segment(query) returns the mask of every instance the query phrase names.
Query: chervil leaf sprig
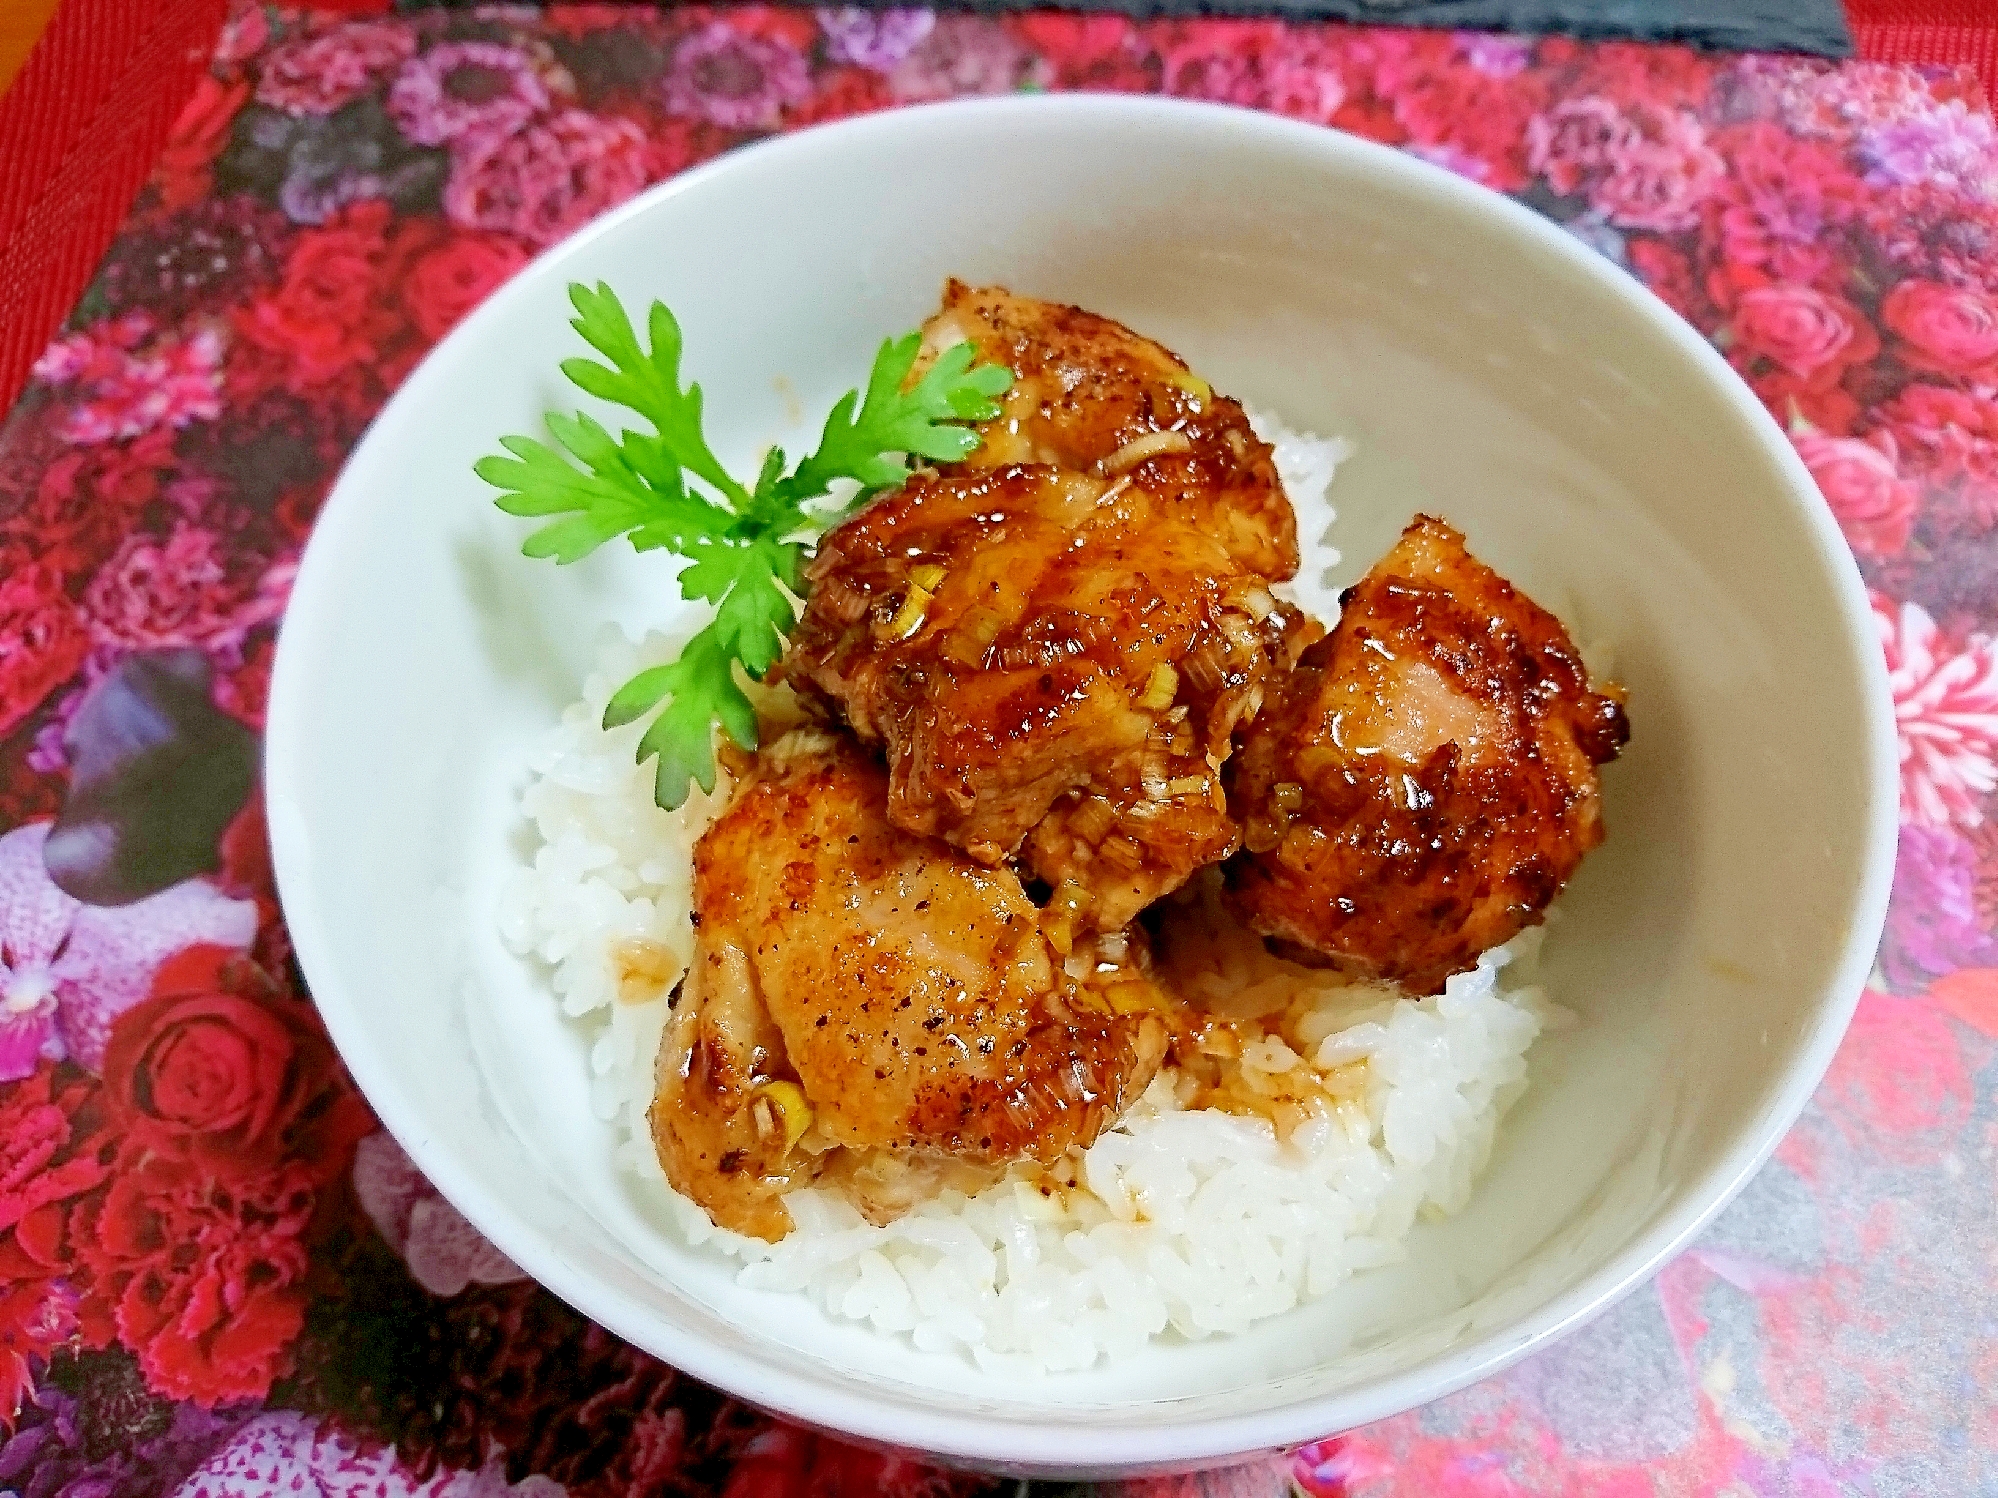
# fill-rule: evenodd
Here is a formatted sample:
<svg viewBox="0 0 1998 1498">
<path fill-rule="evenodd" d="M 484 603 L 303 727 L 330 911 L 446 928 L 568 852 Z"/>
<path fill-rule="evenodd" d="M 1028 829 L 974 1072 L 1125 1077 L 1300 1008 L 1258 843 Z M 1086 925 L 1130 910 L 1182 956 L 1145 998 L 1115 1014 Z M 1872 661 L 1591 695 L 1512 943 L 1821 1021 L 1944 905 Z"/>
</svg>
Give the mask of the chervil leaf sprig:
<svg viewBox="0 0 1998 1498">
<path fill-rule="evenodd" d="M 640 763 L 656 756 L 655 797 L 668 810 L 684 804 L 691 783 L 712 792 L 716 775 L 712 735 L 717 724 L 745 751 L 757 747 L 757 716 L 734 671 L 762 681 L 780 657 L 805 592 L 804 567 L 818 529 L 837 517 L 808 509 L 844 480 L 860 486 L 854 503 L 905 480 L 912 462 L 963 459 L 981 440 L 966 424 L 993 418 L 1012 375 L 1002 366 L 974 366 L 969 343 L 946 350 L 912 383 L 921 335 L 911 333 L 880 346 L 865 388 L 843 395 L 828 416 L 817 448 L 788 473 L 781 449 L 768 453 L 754 486 L 745 487 L 727 472 L 706 441 L 701 387 L 681 384 L 682 330 L 663 302 L 651 305 L 645 348 L 615 294 L 603 283 L 569 287 L 575 329 L 608 363 L 581 357 L 564 360 L 561 371 L 582 391 L 635 412 L 651 430 L 612 432 L 586 413 L 545 418 L 555 446 L 521 435 L 501 439 L 506 454 L 481 458 L 474 471 L 501 492 L 496 505 L 513 516 L 548 520 L 523 543 L 524 554 L 566 565 L 622 535 L 640 552 L 663 549 L 686 559 L 678 581 L 683 597 L 713 604 L 715 614 L 671 662 L 642 671 L 610 698 L 603 725 L 614 729 L 656 713 L 637 747 Z"/>
</svg>

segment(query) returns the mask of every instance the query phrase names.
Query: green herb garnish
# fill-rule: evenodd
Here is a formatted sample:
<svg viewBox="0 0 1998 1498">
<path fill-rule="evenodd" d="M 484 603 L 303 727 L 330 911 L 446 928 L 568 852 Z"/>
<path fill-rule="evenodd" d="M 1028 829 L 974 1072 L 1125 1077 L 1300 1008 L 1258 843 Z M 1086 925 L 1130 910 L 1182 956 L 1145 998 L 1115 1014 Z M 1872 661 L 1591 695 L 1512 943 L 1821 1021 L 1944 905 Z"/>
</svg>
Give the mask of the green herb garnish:
<svg viewBox="0 0 1998 1498">
<path fill-rule="evenodd" d="M 652 430 L 614 435 L 586 413 L 545 417 L 558 448 L 522 435 L 501 439 L 509 456 L 489 455 L 474 465 L 478 476 L 503 492 L 495 503 L 509 515 L 555 518 L 528 536 L 523 554 L 567 564 L 624 535 L 638 551 L 665 549 L 687 560 L 678 578 L 682 596 L 714 604 L 715 616 L 671 662 L 641 672 L 613 695 L 604 714 L 606 729 L 658 712 L 637 747 L 640 763 L 656 755 L 655 800 L 669 810 L 685 802 L 690 780 L 708 793 L 716 783 L 712 733 L 717 724 L 745 751 L 757 748 L 756 714 L 734 677 L 734 665 L 761 681 L 779 658 L 806 588 L 803 571 L 817 533 L 845 512 L 808 509 L 845 479 L 861 486 L 854 503 L 904 481 L 914 460 L 950 461 L 968 456 L 980 439 L 964 423 L 991 419 L 1012 375 L 1001 365 L 972 366 L 973 346 L 963 342 L 942 353 L 916 383 L 904 388 L 921 343 L 916 331 L 882 343 L 864 391 L 849 391 L 829 413 L 817 449 L 787 473 L 783 451 L 771 450 L 751 488 L 728 475 L 702 431 L 702 389 L 680 384 L 681 330 L 665 304 L 651 304 L 648 353 L 611 288 L 570 285 L 575 329 L 608 363 L 577 357 L 560 368 L 584 392 L 635 411 Z"/>
</svg>

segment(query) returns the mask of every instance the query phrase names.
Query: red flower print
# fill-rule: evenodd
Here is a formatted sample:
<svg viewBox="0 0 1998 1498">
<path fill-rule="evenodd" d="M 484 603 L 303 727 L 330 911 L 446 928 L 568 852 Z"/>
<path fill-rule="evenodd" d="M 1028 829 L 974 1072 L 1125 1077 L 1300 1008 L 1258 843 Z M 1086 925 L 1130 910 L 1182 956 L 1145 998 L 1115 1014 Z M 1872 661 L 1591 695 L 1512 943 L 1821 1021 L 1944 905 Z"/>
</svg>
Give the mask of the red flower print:
<svg viewBox="0 0 1998 1498">
<path fill-rule="evenodd" d="M 788 1425 L 773 1423 L 750 1440 L 731 1470 L 721 1498 L 869 1498 L 953 1498 L 985 1491 L 990 1479 L 923 1465 L 908 1459 L 866 1450 Z"/>
<path fill-rule="evenodd" d="M 303 1162 L 288 1162 L 265 1174 L 217 1176 L 188 1160 L 131 1150 L 122 1155 L 107 1191 L 79 1207 L 73 1229 L 80 1262 L 82 1332 L 91 1346 L 120 1341 L 135 1353 L 150 1388 L 169 1398 L 193 1400 L 205 1407 L 264 1396 L 290 1365 L 290 1348 L 303 1326 L 309 1256 L 304 1234 L 319 1204 L 311 1172 Z"/>
<path fill-rule="evenodd" d="M 31 1388 L 31 1359 L 43 1360 L 76 1330 L 76 1298 L 56 1277 L 62 1265 L 68 1202 L 100 1185 L 107 1176 L 112 1146 L 102 1131 L 104 1113 L 94 1086 L 47 1063 L 0 1098 L 0 1425 L 6 1424 Z"/>
<path fill-rule="evenodd" d="M 34 1391 L 34 1368 L 70 1340 L 77 1327 L 75 1293 L 58 1279 L 0 1279 L 0 1430 L 11 1428 L 24 1399 Z"/>
<path fill-rule="evenodd" d="M 780 43 L 800 50 L 809 49 L 819 38 L 819 27 L 816 19 L 799 8 L 786 5 L 750 4 L 726 8 L 721 12 L 732 26 L 743 34 Z"/>
<path fill-rule="evenodd" d="M 1760 120 L 1718 133 L 1712 142 L 1728 162 L 1728 171 L 1714 189 L 1706 209 L 1713 217 L 1706 234 L 1719 259 L 1709 280 L 1709 294 L 1726 309 L 1740 290 L 1774 281 L 1819 285 L 1833 291 L 1844 274 L 1838 234 L 1857 216 L 1864 189 L 1837 150 L 1824 142 L 1798 139 L 1771 122 Z"/>
<path fill-rule="evenodd" d="M 98 1146 L 106 1115 L 98 1089 L 72 1072 L 59 1073 L 56 1065 L 44 1063 L 0 1098 L 0 1232 L 11 1230 L 31 1215 L 92 1190 L 106 1178 L 109 1162 Z"/>
<path fill-rule="evenodd" d="M 1959 645 L 1945 638 L 1926 611 L 1912 602 L 1899 605 L 1875 595 L 1875 617 L 1886 658 L 1898 729 L 1901 778 L 1901 818 L 1904 823 L 1975 826 L 1983 820 L 1982 801 L 1998 783 L 1998 642 L 1978 635 Z"/>
<path fill-rule="evenodd" d="M 66 583 L 99 564 L 135 522 L 140 511 L 161 495 L 163 478 L 174 463 L 174 432 L 157 429 L 133 441 L 65 448 L 38 471 L 33 488 L 15 513 L 0 518 L 0 556 L 6 556 L 11 543 L 27 548 L 63 576 Z"/>
<path fill-rule="evenodd" d="M 1640 236 L 1630 239 L 1627 248 L 1631 268 L 1652 291 L 1683 317 L 1699 326 L 1711 326 L 1714 314 L 1685 251 L 1662 240 Z"/>
<path fill-rule="evenodd" d="M 1998 971 L 1986 968 L 1966 968 L 1949 973 L 1935 980 L 1928 992 L 1928 999 L 1969 1027 L 1992 1039 L 1998 1039 Z"/>
<path fill-rule="evenodd" d="M 1721 60 L 1686 47 L 1646 43 L 1600 42 L 1583 49 L 1573 81 L 1565 87 L 1575 93 L 1595 93 L 1658 109 L 1698 108 L 1707 101 L 1714 79 L 1723 67 Z"/>
<path fill-rule="evenodd" d="M 217 679 L 214 690 L 214 699 L 217 706 L 246 726 L 259 731 L 263 728 L 275 649 L 275 641 L 266 633 L 252 636 L 243 651 L 243 660 L 240 666 Z"/>
<path fill-rule="evenodd" d="M 884 76 L 873 69 L 856 66 L 843 66 L 827 70 L 815 78 L 811 95 L 802 103 L 787 111 L 785 122 L 790 129 L 871 113 L 889 107 L 894 101 Z M 669 176 L 676 167 L 661 171 L 655 167 L 653 176 Z"/>
<path fill-rule="evenodd" d="M 1158 87 L 1158 64 L 1136 24 L 1125 15 L 1034 11 L 1009 16 L 1007 24 L 1017 38 L 1046 59 L 1053 67 L 1055 86 L 1065 89 L 1094 91 L 1149 92 Z"/>
<path fill-rule="evenodd" d="M 1933 508 L 1956 522 L 1945 529 L 1983 532 L 1998 523 L 1998 399 L 1919 382 L 1907 385 L 1876 414 L 1895 439 L 1905 471 L 1919 474 L 1944 500 Z"/>
<path fill-rule="evenodd" d="M 1892 438 L 1883 432 L 1867 440 L 1810 433 L 1793 437 L 1796 448 L 1817 483 L 1849 543 L 1859 552 L 1876 556 L 1894 555 L 1904 547 L 1914 524 L 1918 500 L 1917 490 L 1897 473 Z"/>
<path fill-rule="evenodd" d="M 1879 353 L 1879 341 L 1864 315 L 1849 303 L 1806 286 L 1773 285 L 1744 292 L 1736 301 L 1733 318 L 1733 346 L 1730 351 L 1738 363 L 1763 358 L 1820 389 L 1834 384 L 1847 366 L 1867 361 Z"/>
<path fill-rule="evenodd" d="M 290 1161 L 316 1186 L 341 1174 L 356 1142 L 373 1127 L 371 1118 L 345 1078 L 309 1004 L 286 998 L 256 964 L 224 947 L 195 947 L 164 964 L 155 978 L 152 997 L 117 1018 L 103 1062 L 104 1091 L 115 1123 L 130 1143 L 164 1157 L 183 1158 L 218 1175 L 270 1172 Z"/>
<path fill-rule="evenodd" d="M 1160 23 L 1149 35 L 1162 67 L 1161 87 L 1165 92 L 1195 97 L 1226 98 L 1234 75 L 1251 66 L 1260 55 L 1282 42 L 1282 23 L 1269 20 L 1202 18 Z"/>
<path fill-rule="evenodd" d="M 1898 354 L 1911 367 L 1948 376 L 1959 376 L 1988 381 L 1998 378 L 1998 298 L 1973 289 L 1948 286 L 1929 281 L 1911 280 L 1898 283 L 1881 303 L 1881 321 L 1899 340 Z"/>
<path fill-rule="evenodd" d="M 0 550 L 0 738 L 6 735 L 80 668 L 90 644 L 74 605 L 63 590 L 64 577 L 47 563 L 30 560 L 22 549 L 10 554 Z"/>
<path fill-rule="evenodd" d="M 1373 91 L 1390 103 L 1410 142 L 1419 152 L 1504 192 L 1520 191 L 1529 182 L 1526 130 L 1548 102 L 1547 80 L 1532 71 L 1501 79 L 1460 63 L 1456 39 L 1448 33 L 1384 32 L 1373 39 L 1377 57 Z"/>
<path fill-rule="evenodd" d="M 150 1388 L 209 1406 L 262 1396 L 290 1366 L 290 1348 L 303 1324 L 309 1259 L 308 1232 L 327 1204 L 327 1186 L 349 1169 L 355 1145 L 373 1123 L 335 1061 L 308 1005 L 284 996 L 267 976 L 233 952 L 204 945 L 184 952 L 160 968 L 150 998 L 117 1017 L 106 1049 L 104 1098 L 121 1147 L 105 1188 L 77 1204 L 70 1224 L 82 1335 L 93 1346 L 120 1340 L 136 1354 Z"/>
<path fill-rule="evenodd" d="M 211 185 L 210 165 L 227 142 L 236 117 L 249 95 L 249 85 L 242 81 L 224 82 L 209 74 L 203 74 L 172 128 L 154 167 L 152 180 L 163 208 L 183 208 L 206 197 Z"/>
<path fill-rule="evenodd" d="M 403 285 L 403 302 L 424 338 L 434 343 L 529 259 L 529 253 L 519 242 L 500 235 L 465 233 L 451 236 L 413 261 Z"/>
<path fill-rule="evenodd" d="M 362 362 L 379 361 L 401 326 L 393 307 L 381 294 L 385 272 L 399 268 L 389 264 L 391 210 L 385 202 L 372 200 L 348 208 L 322 226 L 300 233 L 276 291 L 259 296 L 238 314 L 238 327 L 245 340 L 285 362 L 287 388 L 304 396 Z"/>
<path fill-rule="evenodd" d="M 252 951 L 254 959 L 269 973 L 287 972 L 292 953 L 288 930 L 283 923 L 276 895 L 262 794 L 253 793 L 222 835 L 219 848 L 223 866 L 216 882 L 233 897 L 255 901 L 257 912 L 257 936 Z M 268 666 L 268 641 L 262 650 Z"/>
<path fill-rule="evenodd" d="M 1759 397 L 1784 425 L 1794 429 L 1809 427 L 1827 435 L 1852 436 L 1863 409 L 1843 384 L 1826 384 L 1816 377 L 1800 378 L 1780 368 L 1766 367 L 1749 375 L 1749 383 Z"/>
<path fill-rule="evenodd" d="M 11 1427 L 25 1397 L 34 1392 L 34 1369 L 76 1332 L 76 1293 L 60 1280 L 0 1280 L 0 1428 Z"/>
</svg>

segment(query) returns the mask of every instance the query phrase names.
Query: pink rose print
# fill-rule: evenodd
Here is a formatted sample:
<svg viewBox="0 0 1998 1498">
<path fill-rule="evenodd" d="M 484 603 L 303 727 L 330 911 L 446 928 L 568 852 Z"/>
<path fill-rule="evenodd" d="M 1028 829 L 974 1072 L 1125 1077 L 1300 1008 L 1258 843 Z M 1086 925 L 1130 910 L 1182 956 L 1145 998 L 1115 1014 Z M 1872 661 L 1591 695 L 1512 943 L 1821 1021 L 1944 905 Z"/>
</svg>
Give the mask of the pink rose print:
<svg viewBox="0 0 1998 1498">
<path fill-rule="evenodd" d="M 175 1498 L 264 1498 L 277 1493 L 289 1498 L 564 1498 L 564 1487 L 551 1479 L 534 1474 L 513 1485 L 506 1480 L 503 1461 L 496 1455 L 480 1471 L 441 1470 L 422 1480 L 400 1461 L 392 1445 L 363 1455 L 338 1434 L 320 1430 L 318 1423 L 292 1411 L 271 1411 L 255 1416 L 218 1452 L 176 1489 Z"/>
<path fill-rule="evenodd" d="M 1835 371 L 1851 361 L 1854 342 L 1864 337 L 1865 319 L 1848 303 L 1805 286 L 1777 285 L 1746 291 L 1735 304 L 1734 335 L 1741 352 L 1765 357 L 1795 375 L 1807 377 L 1827 368 Z M 1871 352 L 1878 352 L 1877 342 L 1867 339 Z"/>
<path fill-rule="evenodd" d="M 1978 290 L 1921 280 L 1907 280 L 1895 285 L 1881 304 L 1881 320 L 1900 340 L 1899 351 L 1903 360 L 1915 368 L 1946 375 L 1991 379 L 1998 378 L 1998 299 Z"/>
<path fill-rule="evenodd" d="M 122 908 L 85 906 L 54 886 L 42 862 L 49 824 L 37 822 L 0 836 L 0 1081 L 14 1081 L 31 1074 L 39 1058 L 71 1060 L 93 1072 L 100 1067 L 112 1020 L 147 996 L 157 969 L 172 954 L 199 943 L 246 950 L 256 936 L 257 914 L 254 902 L 226 898 L 204 879 L 192 879 Z"/>
<path fill-rule="evenodd" d="M 402 1255 L 415 1281 L 433 1294 L 446 1297 L 457 1295 L 473 1283 L 495 1285 L 523 1280 L 526 1275 L 486 1239 L 436 1191 L 385 1129 L 362 1140 L 356 1150 L 353 1177 L 357 1197 L 384 1239 Z"/>
<path fill-rule="evenodd" d="M 1898 728 L 1901 777 L 1901 820 L 1914 824 L 1975 826 L 1983 820 L 1982 802 L 1998 780 L 1998 641 L 1974 635 L 1959 649 L 1945 639 L 1928 613 L 1917 604 L 1904 603 L 1896 610 L 1891 601 L 1875 595 L 1874 614 L 1886 657 Z"/>
<path fill-rule="evenodd" d="M 184 335 L 156 335 L 151 316 L 136 312 L 55 341 L 39 358 L 33 372 L 44 382 L 57 387 L 75 387 L 82 399 L 70 409 L 61 428 L 64 440 L 81 445 L 139 436 L 161 427 L 179 429 L 196 420 L 212 420 L 221 413 L 222 343 L 216 332 L 206 328 Z"/>
<path fill-rule="evenodd" d="M 1814 478 L 1850 544 L 1859 552 L 1875 556 L 1891 556 L 1903 550 L 1913 526 L 1919 498 L 1916 487 L 1898 475 L 1892 438 L 1883 432 L 1864 440 L 1808 433 L 1792 436 L 1797 451 Z"/>
</svg>

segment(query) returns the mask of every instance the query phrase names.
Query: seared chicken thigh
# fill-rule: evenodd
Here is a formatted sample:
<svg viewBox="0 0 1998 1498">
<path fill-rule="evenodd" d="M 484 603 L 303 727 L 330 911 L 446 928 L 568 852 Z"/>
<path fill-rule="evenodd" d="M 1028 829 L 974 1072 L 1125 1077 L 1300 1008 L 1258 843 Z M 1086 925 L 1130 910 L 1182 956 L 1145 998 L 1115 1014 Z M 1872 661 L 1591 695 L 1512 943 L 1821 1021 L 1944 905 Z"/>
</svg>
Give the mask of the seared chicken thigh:
<svg viewBox="0 0 1998 1498">
<path fill-rule="evenodd" d="M 988 865 L 1016 856 L 1057 891 L 1059 911 L 1082 929 L 1112 930 L 1239 843 L 1218 777 L 1237 726 L 1257 711 L 1287 619 L 1264 585 L 1296 570 L 1295 525 L 1269 456 L 1235 403 L 1213 394 L 1170 353 L 1114 323 L 1077 310 L 951 284 L 944 309 L 926 331 L 938 348 L 967 337 L 1017 376 L 1002 416 L 982 428 L 983 443 L 967 462 L 919 474 L 823 537 L 809 572 L 812 589 L 786 670 L 827 697 L 863 742 L 880 746 L 890 766 L 889 815 L 898 827 L 942 837 Z"/>
<path fill-rule="evenodd" d="M 813 587 L 786 671 L 829 696 L 862 741 L 883 747 L 890 767 L 889 816 L 900 827 L 945 838 L 981 862 L 995 865 L 1016 855 L 1073 904 L 1081 925 L 1110 930 L 1238 845 L 1217 775 L 1235 725 L 1258 707 L 1283 619 L 1258 577 L 1237 572 L 1218 541 L 1140 488 L 1041 465 L 916 478 L 823 538 L 810 572 Z"/>
<path fill-rule="evenodd" d="M 791 1226 L 780 1193 L 828 1171 L 845 1183 L 883 1180 L 882 1155 L 914 1168 L 1051 1159 L 1091 1143 L 1148 1085 L 1164 1055 L 1168 1030 L 1155 1011 L 1165 1002 L 1136 968 L 1089 960 L 1072 979 L 1040 930 L 1040 915 L 1011 869 L 983 867 L 937 840 L 901 832 L 887 821 L 887 775 L 852 746 L 813 736 L 766 752 L 749 781 L 699 842 L 695 862 L 696 954 L 661 1049 L 652 1119 L 656 1149 L 670 1182 L 727 1227 L 775 1240 Z"/>
<path fill-rule="evenodd" d="M 1180 518 L 1212 535 L 1241 570 L 1279 581 L 1295 574 L 1299 560 L 1294 513 L 1281 487 L 1270 448 L 1254 434 L 1239 402 L 1216 393 L 1169 350 L 1109 319 L 1072 307 L 950 281 L 939 312 L 924 327 L 924 350 L 929 357 L 965 339 L 976 345 L 979 361 L 1007 366 L 1015 376 L 999 417 L 983 425 L 981 446 L 960 466 L 991 468 L 1023 463 L 1046 464 L 1113 477 L 1128 473 Z"/>
<path fill-rule="evenodd" d="M 1361 976 L 1399 981 L 1417 995 L 1440 991 L 1444 979 L 1537 920 L 1588 851 L 1602 840 L 1597 767 L 1616 757 L 1629 734 L 1618 688 L 1596 692 L 1560 623 L 1468 553 L 1455 529 L 1419 515 L 1389 554 L 1346 594 L 1338 627 L 1308 650 L 1243 735 L 1230 769 L 1232 802 L 1245 824 L 1248 851 L 1228 871 L 1232 901 L 1255 929 Z"/>
</svg>

